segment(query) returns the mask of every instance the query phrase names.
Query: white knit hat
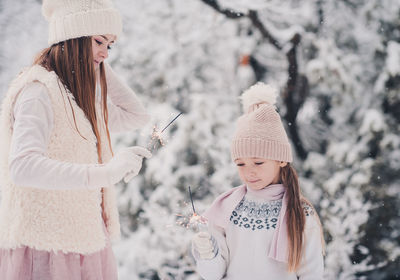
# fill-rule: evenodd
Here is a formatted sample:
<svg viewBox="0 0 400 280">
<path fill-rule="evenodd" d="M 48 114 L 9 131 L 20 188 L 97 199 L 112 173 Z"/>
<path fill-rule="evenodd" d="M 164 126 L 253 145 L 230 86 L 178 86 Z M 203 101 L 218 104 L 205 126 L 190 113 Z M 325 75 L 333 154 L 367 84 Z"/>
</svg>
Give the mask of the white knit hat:
<svg viewBox="0 0 400 280">
<path fill-rule="evenodd" d="M 42 12 L 44 16 L 49 23 L 49 36 L 48 40 L 49 46 L 65 40 L 86 36 L 112 34 L 118 37 L 122 31 L 122 24 L 121 17 L 118 11 L 114 8 L 111 0 L 43 0 Z"/>
<path fill-rule="evenodd" d="M 255 157 L 287 162 L 292 162 L 292 156 L 291 147 L 279 115 L 276 110 L 274 105 L 276 101 L 277 93 L 276 89 L 268 85 L 261 83 L 257 83 L 244 92 L 241 97 L 243 105 L 244 114 L 238 119 L 235 134 L 232 142 L 231 151 L 232 159 L 235 160 L 239 158 Z"/>
</svg>

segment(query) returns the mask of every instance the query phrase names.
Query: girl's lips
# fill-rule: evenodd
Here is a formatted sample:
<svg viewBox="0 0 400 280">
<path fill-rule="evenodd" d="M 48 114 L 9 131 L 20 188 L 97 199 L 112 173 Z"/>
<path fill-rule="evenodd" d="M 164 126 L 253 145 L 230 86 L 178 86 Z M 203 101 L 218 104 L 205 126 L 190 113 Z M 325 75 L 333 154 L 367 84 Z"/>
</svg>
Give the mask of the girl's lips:
<svg viewBox="0 0 400 280">
<path fill-rule="evenodd" d="M 255 183 L 261 180 L 259 179 L 255 180 L 248 180 L 249 183 Z"/>
</svg>

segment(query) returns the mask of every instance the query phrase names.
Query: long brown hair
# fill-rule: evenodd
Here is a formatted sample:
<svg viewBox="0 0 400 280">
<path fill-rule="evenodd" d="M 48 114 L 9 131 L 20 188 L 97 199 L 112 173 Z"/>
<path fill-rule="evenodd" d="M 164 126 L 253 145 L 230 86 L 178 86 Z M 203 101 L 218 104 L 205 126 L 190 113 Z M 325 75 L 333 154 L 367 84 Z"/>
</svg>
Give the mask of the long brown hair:
<svg viewBox="0 0 400 280">
<path fill-rule="evenodd" d="M 65 89 L 71 92 L 77 104 L 83 111 L 90 123 L 97 140 L 97 150 L 99 162 L 103 162 L 102 155 L 102 144 L 98 119 L 96 112 L 96 74 L 93 59 L 91 37 L 81 37 L 64 41 L 53 45 L 45 49 L 35 58 L 34 63 L 42 66 L 48 70 L 56 73 Z M 110 150 L 112 151 L 108 125 L 107 94 L 107 88 L 106 77 L 103 63 L 100 63 L 101 107 Z M 72 110 L 76 129 L 78 130 L 72 105 L 70 104 Z"/>
<path fill-rule="evenodd" d="M 306 218 L 305 220 L 304 205 L 305 204 L 312 208 L 314 214 L 319 222 L 318 216 L 311 203 L 307 199 L 302 196 L 299 184 L 298 176 L 294 168 L 289 163 L 280 169 L 280 179 L 282 183 L 286 188 L 286 192 L 288 193 L 287 210 L 286 208 L 287 216 L 287 224 L 289 248 L 288 253 L 288 270 L 292 272 L 296 271 L 299 267 L 303 253 L 304 233 Z M 321 242 L 324 244 L 322 235 L 321 236 Z M 321 235 L 322 233 L 322 226 L 321 229 Z"/>
</svg>

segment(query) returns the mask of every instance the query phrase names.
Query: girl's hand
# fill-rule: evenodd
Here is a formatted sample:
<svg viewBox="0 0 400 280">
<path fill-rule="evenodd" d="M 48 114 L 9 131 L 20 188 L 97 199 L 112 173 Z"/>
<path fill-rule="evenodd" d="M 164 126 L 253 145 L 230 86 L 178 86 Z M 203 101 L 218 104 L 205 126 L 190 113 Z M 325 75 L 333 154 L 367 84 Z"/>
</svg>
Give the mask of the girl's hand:
<svg viewBox="0 0 400 280">
<path fill-rule="evenodd" d="M 192 240 L 195 251 L 198 253 L 200 258 L 203 259 L 210 259 L 215 258 L 216 254 L 213 243 L 213 239 L 211 235 L 207 232 L 199 232 L 194 236 Z"/>
<path fill-rule="evenodd" d="M 119 182 L 124 177 L 126 183 L 139 173 L 142 166 L 143 157 L 150 158 L 152 154 L 147 149 L 137 146 L 131 147 L 125 148 L 118 152 L 105 166 L 106 170 L 108 174 L 110 184 L 115 184 Z"/>
</svg>

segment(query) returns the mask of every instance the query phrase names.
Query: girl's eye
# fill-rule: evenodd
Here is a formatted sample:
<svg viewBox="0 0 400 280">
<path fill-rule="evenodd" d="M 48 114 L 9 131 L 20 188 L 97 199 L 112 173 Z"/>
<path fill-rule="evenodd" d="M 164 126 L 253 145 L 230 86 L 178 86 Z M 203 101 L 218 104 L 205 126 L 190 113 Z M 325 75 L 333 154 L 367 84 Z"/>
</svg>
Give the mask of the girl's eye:
<svg viewBox="0 0 400 280">
<path fill-rule="evenodd" d="M 107 49 L 110 50 L 112 49 L 111 46 L 107 46 Z"/>
<path fill-rule="evenodd" d="M 102 43 L 102 42 L 96 39 L 95 40 L 98 45 L 101 45 Z"/>
<path fill-rule="evenodd" d="M 261 165 L 265 162 L 255 162 L 256 165 Z"/>
<path fill-rule="evenodd" d="M 240 166 L 244 166 L 244 163 L 238 163 L 235 165 Z"/>
</svg>

